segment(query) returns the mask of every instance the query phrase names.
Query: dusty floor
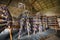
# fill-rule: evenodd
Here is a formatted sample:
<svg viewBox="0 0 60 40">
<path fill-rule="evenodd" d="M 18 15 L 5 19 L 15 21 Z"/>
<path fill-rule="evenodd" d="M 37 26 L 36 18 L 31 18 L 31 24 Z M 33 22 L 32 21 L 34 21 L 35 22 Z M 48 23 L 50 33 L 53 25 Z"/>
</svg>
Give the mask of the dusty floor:
<svg viewBox="0 0 60 40">
<path fill-rule="evenodd" d="M 54 35 L 54 36 L 51 37 L 45 40 L 60 40 L 60 38 Z"/>
</svg>

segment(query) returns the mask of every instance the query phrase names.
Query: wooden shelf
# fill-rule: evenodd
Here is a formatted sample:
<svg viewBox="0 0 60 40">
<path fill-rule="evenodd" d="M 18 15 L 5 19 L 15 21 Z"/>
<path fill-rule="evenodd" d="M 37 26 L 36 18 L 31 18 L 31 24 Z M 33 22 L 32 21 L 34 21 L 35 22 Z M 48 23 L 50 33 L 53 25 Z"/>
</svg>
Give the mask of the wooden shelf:
<svg viewBox="0 0 60 40">
<path fill-rule="evenodd" d="M 57 16 L 49 16 L 48 19 L 48 26 L 54 29 L 57 28 L 58 28 L 59 24 L 58 26 Z"/>
</svg>

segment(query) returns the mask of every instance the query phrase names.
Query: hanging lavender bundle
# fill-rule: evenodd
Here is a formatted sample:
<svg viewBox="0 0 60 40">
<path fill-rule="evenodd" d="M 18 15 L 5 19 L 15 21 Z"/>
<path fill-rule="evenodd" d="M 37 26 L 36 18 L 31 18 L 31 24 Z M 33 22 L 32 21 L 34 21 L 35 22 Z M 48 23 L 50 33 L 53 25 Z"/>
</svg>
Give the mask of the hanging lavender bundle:
<svg viewBox="0 0 60 40">
<path fill-rule="evenodd" d="M 10 13 L 7 7 L 5 6 L 0 6 L 0 22 L 1 20 L 0 25 L 1 23 L 0 27 L 3 28 L 1 30 L 5 28 L 6 26 L 7 28 L 9 24 L 11 27 L 12 23 L 12 18 Z"/>
</svg>

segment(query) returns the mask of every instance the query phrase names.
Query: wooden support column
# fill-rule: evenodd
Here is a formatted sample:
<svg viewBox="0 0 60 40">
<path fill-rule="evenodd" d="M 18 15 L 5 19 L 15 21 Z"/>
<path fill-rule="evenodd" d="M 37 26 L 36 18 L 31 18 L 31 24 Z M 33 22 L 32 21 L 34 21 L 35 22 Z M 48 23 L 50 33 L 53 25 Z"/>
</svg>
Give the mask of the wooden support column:
<svg viewBox="0 0 60 40">
<path fill-rule="evenodd" d="M 11 30 L 10 26 L 8 26 L 10 35 L 10 40 L 12 40 L 12 28 Z"/>
</svg>

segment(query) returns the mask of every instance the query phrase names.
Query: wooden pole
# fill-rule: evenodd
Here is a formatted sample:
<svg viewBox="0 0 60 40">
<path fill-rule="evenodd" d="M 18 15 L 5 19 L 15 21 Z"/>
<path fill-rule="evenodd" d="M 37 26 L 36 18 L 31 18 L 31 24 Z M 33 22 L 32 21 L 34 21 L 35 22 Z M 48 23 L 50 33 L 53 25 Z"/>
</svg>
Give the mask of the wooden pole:
<svg viewBox="0 0 60 40">
<path fill-rule="evenodd" d="M 18 40 L 20 40 L 20 34 L 18 37 Z"/>
<path fill-rule="evenodd" d="M 28 36 L 30 35 L 29 30 L 30 26 L 29 28 L 29 22 L 27 22 L 27 26 Z"/>
<path fill-rule="evenodd" d="M 35 35 L 36 29 L 34 26 L 33 30 L 34 30 L 33 34 Z"/>
<path fill-rule="evenodd" d="M 33 34 L 35 35 L 35 29 Z"/>
<path fill-rule="evenodd" d="M 10 26 L 8 26 L 10 35 L 10 40 L 12 40 L 12 32 Z"/>
</svg>

